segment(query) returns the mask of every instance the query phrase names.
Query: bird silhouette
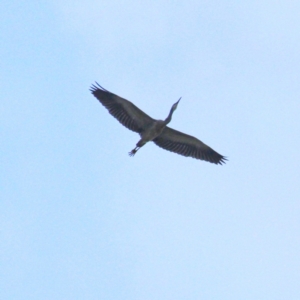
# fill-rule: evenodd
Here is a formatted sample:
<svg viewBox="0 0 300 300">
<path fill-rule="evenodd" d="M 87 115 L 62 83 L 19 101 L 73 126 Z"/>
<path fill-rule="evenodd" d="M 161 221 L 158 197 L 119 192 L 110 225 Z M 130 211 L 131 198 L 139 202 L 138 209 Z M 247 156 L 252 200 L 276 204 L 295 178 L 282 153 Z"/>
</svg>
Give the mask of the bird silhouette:
<svg viewBox="0 0 300 300">
<path fill-rule="evenodd" d="M 150 117 L 131 102 L 108 91 L 96 82 L 96 83 L 91 86 L 90 91 L 109 112 L 113 116 L 124 126 L 133 131 L 139 133 L 141 138 L 138 142 L 133 150 L 129 152 L 129 156 L 134 156 L 138 150 L 148 142 L 153 141 L 158 146 L 164 149 L 184 156 L 202 160 L 221 165 L 228 159 L 226 157 L 220 154 L 196 138 L 168 127 L 167 124 L 171 122 L 172 116 L 178 105 L 181 98 L 175 103 L 172 106 L 168 116 L 165 120 L 156 120 Z"/>
</svg>

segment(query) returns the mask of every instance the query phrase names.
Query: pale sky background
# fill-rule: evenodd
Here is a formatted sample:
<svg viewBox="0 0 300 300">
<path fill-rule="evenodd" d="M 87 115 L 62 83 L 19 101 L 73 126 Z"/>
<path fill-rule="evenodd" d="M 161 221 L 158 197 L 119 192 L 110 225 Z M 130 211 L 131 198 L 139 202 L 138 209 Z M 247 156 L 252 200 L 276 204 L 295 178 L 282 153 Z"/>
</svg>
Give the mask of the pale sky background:
<svg viewBox="0 0 300 300">
<path fill-rule="evenodd" d="M 202 299 L 239 300 L 300 300 L 300 165 L 299 161 L 300 133 L 300 2 L 288 0 L 268 1 L 169 1 L 165 0 L 151 1 L 29 1 L 3 0 L 0 5 L 0 97 L 1 160 L 0 187 L 0 258 L 0 300 L 21 299 L 186 300 Z M 172 104 L 183 96 L 171 122 L 171 127 L 195 136 L 230 159 L 226 165 L 220 166 L 170 153 L 150 143 L 141 149 L 133 159 L 128 156 L 140 137 L 119 124 L 89 92 L 89 87 L 96 80 L 107 89 L 133 102 L 153 118 L 166 118 Z"/>
</svg>

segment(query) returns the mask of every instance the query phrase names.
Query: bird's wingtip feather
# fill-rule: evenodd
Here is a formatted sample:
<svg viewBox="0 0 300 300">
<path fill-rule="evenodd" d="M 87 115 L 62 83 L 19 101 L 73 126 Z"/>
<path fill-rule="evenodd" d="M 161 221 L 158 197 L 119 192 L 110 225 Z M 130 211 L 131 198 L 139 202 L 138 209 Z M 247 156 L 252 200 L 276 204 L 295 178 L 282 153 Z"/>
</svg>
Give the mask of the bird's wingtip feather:
<svg viewBox="0 0 300 300">
<path fill-rule="evenodd" d="M 110 93 L 110 92 L 103 87 L 97 82 L 95 80 L 95 84 L 92 84 L 90 88 L 91 93 L 93 93 L 93 94 L 98 90 L 99 90 Z"/>
<path fill-rule="evenodd" d="M 222 156 L 218 162 L 216 163 L 221 165 L 226 164 L 226 161 L 228 161 L 227 157 L 223 156 Z"/>
</svg>

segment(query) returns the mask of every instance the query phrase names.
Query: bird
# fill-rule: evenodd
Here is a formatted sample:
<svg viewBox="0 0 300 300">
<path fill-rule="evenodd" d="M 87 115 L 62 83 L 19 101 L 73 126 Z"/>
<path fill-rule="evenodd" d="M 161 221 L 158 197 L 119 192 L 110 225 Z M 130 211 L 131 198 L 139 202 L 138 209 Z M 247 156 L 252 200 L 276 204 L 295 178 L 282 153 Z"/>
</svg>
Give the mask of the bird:
<svg viewBox="0 0 300 300">
<path fill-rule="evenodd" d="M 174 111 L 176 110 L 181 98 L 176 102 L 172 106 L 168 116 L 165 120 L 155 120 L 149 116 L 131 102 L 119 96 L 108 91 L 96 82 L 90 86 L 90 91 L 109 112 L 114 117 L 125 127 L 139 134 L 141 138 L 137 143 L 135 148 L 129 152 L 129 156 L 134 156 L 138 150 L 148 142 L 153 141 L 158 146 L 164 149 L 184 156 L 206 161 L 214 164 L 221 165 L 225 163 L 227 159 L 226 157 L 218 153 L 198 139 L 194 137 L 173 129 L 167 126 L 171 121 Z"/>
</svg>

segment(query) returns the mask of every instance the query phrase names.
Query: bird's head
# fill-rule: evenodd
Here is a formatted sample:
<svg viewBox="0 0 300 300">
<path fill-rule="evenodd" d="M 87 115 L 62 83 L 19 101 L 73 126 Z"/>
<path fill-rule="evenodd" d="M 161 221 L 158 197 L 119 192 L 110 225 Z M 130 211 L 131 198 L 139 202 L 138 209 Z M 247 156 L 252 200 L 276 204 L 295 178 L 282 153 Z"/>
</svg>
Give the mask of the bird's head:
<svg viewBox="0 0 300 300">
<path fill-rule="evenodd" d="M 173 104 L 172 109 L 172 111 L 175 111 L 178 105 L 180 100 L 181 100 L 181 96 L 177 102 Z"/>
<path fill-rule="evenodd" d="M 177 101 L 177 102 L 172 105 L 170 112 L 168 116 L 165 121 L 165 124 L 167 124 L 171 121 L 173 112 L 175 111 L 181 98 Z"/>
</svg>

